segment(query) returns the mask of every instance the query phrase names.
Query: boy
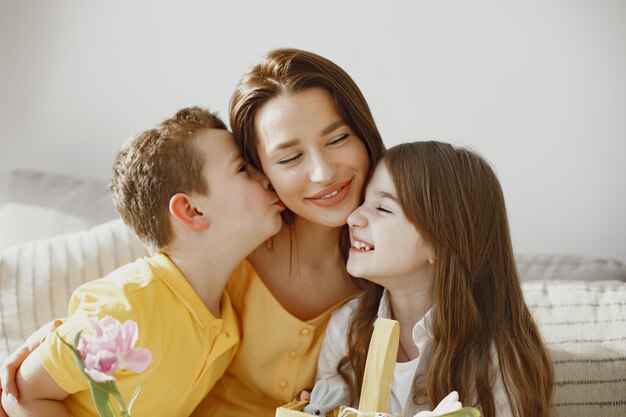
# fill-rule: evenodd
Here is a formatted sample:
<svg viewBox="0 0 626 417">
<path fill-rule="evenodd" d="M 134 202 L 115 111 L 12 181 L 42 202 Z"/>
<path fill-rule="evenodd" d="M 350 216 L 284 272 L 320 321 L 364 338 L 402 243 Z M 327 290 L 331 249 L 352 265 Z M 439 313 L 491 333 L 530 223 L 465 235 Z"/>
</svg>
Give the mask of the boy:
<svg viewBox="0 0 626 417">
<path fill-rule="evenodd" d="M 122 322 L 131 318 L 137 322 L 139 330 L 138 348 L 148 348 L 153 356 L 150 366 L 143 373 L 119 372 L 115 374 L 122 397 L 128 402 L 135 388 L 141 384 L 141 391 L 131 413 L 140 416 L 188 416 L 221 376 L 234 355 L 239 338 L 238 322 L 224 288 L 231 273 L 250 252 L 280 229 L 282 204 L 263 176 L 249 168 L 242 158 L 232 136 L 219 118 L 203 109 L 193 107 L 181 110 L 173 117 L 138 135 L 119 152 L 114 165 L 111 189 L 115 204 L 123 219 L 156 255 L 140 259 L 117 270 L 102 279 L 86 283 L 74 292 L 69 305 L 70 318 L 56 331 L 67 341 L 72 341 L 77 332 L 88 328 L 88 317 L 111 315 Z M 2 401 L 9 416 L 97 416 L 85 376 L 81 373 L 69 348 L 61 343 L 59 336 L 53 333 L 22 365 L 17 376 L 20 401 Z"/>
</svg>

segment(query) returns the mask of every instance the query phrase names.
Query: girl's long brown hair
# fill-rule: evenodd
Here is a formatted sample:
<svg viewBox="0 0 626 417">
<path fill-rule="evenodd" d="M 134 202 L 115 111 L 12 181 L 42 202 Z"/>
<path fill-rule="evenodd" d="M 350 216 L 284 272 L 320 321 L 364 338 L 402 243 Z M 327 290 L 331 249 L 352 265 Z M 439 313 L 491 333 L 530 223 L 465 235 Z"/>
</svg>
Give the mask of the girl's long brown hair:
<svg viewBox="0 0 626 417">
<path fill-rule="evenodd" d="M 458 390 L 462 404 L 478 406 L 485 417 L 496 416 L 493 390 L 495 366 L 499 366 L 507 395 L 516 417 L 546 417 L 550 415 L 554 380 L 552 364 L 539 330 L 524 301 L 513 253 L 503 194 L 497 177 L 487 162 L 473 152 L 444 143 L 431 141 L 402 144 L 388 150 L 383 160 L 395 185 L 403 212 L 421 234 L 430 240 L 436 255 L 432 297 L 436 306 L 433 317 L 434 343 L 423 386 L 416 386 L 412 397 L 416 404 L 428 403 L 432 408 L 451 391 Z M 348 332 L 349 353 L 339 364 L 338 370 L 348 382 L 353 400 L 360 392 L 367 351 L 383 288 L 369 282 Z M 493 363 L 493 348 L 497 353 L 498 363 Z"/>
</svg>

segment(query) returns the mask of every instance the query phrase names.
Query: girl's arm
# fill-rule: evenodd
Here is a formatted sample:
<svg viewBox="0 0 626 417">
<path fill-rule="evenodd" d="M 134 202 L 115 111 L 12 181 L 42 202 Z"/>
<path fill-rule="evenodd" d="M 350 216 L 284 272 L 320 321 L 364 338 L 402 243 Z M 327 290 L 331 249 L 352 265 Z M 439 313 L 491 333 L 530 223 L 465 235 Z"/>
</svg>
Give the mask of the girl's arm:
<svg viewBox="0 0 626 417">
<path fill-rule="evenodd" d="M 347 330 L 350 324 L 350 319 L 353 312 L 357 305 L 359 297 L 350 301 L 333 313 L 328 324 L 318 361 L 316 381 L 323 379 L 328 381 L 331 389 L 339 386 L 344 392 L 344 396 L 341 405 L 351 405 L 349 399 L 349 392 L 347 382 L 338 374 L 337 367 L 341 359 L 348 354 L 347 339 Z"/>
</svg>

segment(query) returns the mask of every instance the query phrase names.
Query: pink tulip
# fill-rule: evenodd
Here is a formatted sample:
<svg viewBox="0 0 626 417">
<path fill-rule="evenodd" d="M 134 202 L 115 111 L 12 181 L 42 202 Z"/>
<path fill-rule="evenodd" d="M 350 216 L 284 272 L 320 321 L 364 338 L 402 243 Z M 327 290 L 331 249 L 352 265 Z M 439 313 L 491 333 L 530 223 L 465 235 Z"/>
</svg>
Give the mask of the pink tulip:
<svg viewBox="0 0 626 417">
<path fill-rule="evenodd" d="M 100 320 L 93 318 L 94 334 L 81 334 L 77 349 L 85 364 L 85 372 L 94 380 L 98 382 L 114 381 L 113 373 L 118 369 L 126 369 L 137 373 L 142 372 L 151 364 L 151 352 L 147 349 L 133 349 L 138 337 L 138 327 L 136 321 L 128 320 L 122 325 L 117 319 L 110 316 L 106 316 Z"/>
</svg>

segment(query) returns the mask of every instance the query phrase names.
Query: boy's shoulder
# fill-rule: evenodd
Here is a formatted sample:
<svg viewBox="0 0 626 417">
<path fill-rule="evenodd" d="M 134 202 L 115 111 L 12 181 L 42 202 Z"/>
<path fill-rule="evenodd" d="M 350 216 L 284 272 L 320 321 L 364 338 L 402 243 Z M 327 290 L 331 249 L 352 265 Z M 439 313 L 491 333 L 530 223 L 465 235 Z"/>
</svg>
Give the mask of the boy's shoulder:
<svg viewBox="0 0 626 417">
<path fill-rule="evenodd" d="M 124 265 L 118 268 L 101 278 L 86 282 L 77 288 L 76 292 L 85 291 L 101 290 L 108 291 L 122 291 L 126 292 L 141 288 L 159 279 L 151 266 L 152 260 L 156 257 L 139 258 L 134 261 Z"/>
<path fill-rule="evenodd" d="M 126 308 L 137 308 L 134 304 L 146 297 L 153 298 L 158 294 L 168 292 L 159 290 L 168 287 L 164 283 L 164 274 L 166 279 L 181 274 L 164 255 L 158 254 L 151 257 L 140 258 L 135 261 L 122 266 L 102 278 L 84 283 L 73 292 L 69 305 L 69 313 L 71 314 L 79 308 L 92 310 L 86 306 L 98 306 L 98 310 L 102 308 L 106 309 L 113 308 L 113 304 L 121 304 Z"/>
</svg>

